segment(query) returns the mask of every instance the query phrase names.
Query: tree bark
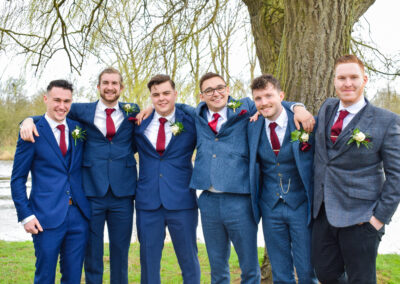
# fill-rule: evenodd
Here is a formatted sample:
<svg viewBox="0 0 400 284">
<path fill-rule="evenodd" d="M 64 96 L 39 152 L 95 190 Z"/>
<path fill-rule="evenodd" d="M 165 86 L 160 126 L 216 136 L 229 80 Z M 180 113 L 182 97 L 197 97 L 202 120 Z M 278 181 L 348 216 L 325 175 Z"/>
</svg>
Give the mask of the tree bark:
<svg viewBox="0 0 400 284">
<path fill-rule="evenodd" d="M 304 102 L 311 112 L 316 113 L 323 101 L 328 97 L 334 96 L 334 88 L 333 83 L 335 59 L 344 54 L 349 53 L 352 27 L 362 15 L 376 0 L 309 0 L 305 1 L 287 0 L 270 0 L 266 1 L 248 0 L 243 0 L 249 11 L 255 43 L 262 73 L 271 73 L 279 79 L 286 94 L 287 100 Z"/>
</svg>

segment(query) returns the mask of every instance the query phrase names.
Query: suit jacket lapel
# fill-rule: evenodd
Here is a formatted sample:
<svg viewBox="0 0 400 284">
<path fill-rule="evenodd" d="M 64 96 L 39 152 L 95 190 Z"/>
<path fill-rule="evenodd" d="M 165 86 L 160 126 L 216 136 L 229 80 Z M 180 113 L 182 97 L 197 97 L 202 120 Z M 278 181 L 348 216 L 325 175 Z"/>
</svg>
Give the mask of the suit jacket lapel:
<svg viewBox="0 0 400 284">
<path fill-rule="evenodd" d="M 176 108 L 175 109 L 175 122 L 179 122 L 183 123 L 183 115 L 182 111 Z M 171 135 L 171 139 L 163 154 L 164 156 L 172 146 L 171 145 L 176 141 L 178 137 L 173 134 L 172 132 Z M 181 134 L 177 135 L 179 136 Z"/>
<path fill-rule="evenodd" d="M 327 140 L 329 144 L 333 142 L 330 141 L 330 135 L 331 123 L 335 116 L 335 114 L 339 104 L 339 100 L 336 100 L 332 103 L 328 104 L 325 109 L 325 113 L 323 114 L 319 114 L 318 117 L 318 126 L 317 130 L 315 134 L 316 135 L 315 140 L 320 142 L 320 145 L 318 145 L 321 149 L 319 150 L 321 151 L 326 161 L 327 160 L 329 159 L 328 155 Z"/>
<path fill-rule="evenodd" d="M 68 129 L 69 127 L 68 135 L 69 143 L 69 147 L 71 151 L 71 161 L 69 167 L 70 169 L 73 164 L 74 164 L 74 160 L 76 156 L 76 147 L 78 146 L 74 145 L 80 143 L 78 140 L 75 144 L 75 141 L 72 137 L 72 130 L 73 132 L 76 126 L 76 123 L 73 123 L 71 120 L 67 119 Z"/>
<path fill-rule="evenodd" d="M 67 168 L 67 164 L 65 159 L 62 155 L 60 148 L 57 142 L 53 132 L 45 118 L 44 119 L 44 115 L 41 120 L 38 122 L 37 126 L 41 129 L 41 133 L 48 143 L 55 153 L 56 155 L 61 161 L 65 167 L 66 168 Z"/>
</svg>

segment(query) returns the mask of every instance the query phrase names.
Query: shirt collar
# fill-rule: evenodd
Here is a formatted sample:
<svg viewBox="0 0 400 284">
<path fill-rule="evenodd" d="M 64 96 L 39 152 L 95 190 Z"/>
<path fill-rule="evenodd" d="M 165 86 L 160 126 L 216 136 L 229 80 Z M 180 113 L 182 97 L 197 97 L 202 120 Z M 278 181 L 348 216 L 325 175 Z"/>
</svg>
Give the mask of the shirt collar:
<svg viewBox="0 0 400 284">
<path fill-rule="evenodd" d="M 119 110 L 119 105 L 117 100 L 116 104 L 112 107 L 107 106 L 102 102 L 101 98 L 98 102 L 98 107 L 100 111 L 105 111 L 105 109 L 110 108 L 114 108 L 115 110 Z"/>
<path fill-rule="evenodd" d="M 360 100 L 356 103 L 350 106 L 346 107 L 345 108 L 340 100 L 340 102 L 338 110 L 338 112 L 345 109 L 346 110 L 350 113 L 353 114 L 357 114 L 366 104 L 366 102 L 364 96 L 362 96 Z"/>
<path fill-rule="evenodd" d="M 275 122 L 276 122 L 279 127 L 284 128 L 287 126 L 288 121 L 288 117 L 285 109 L 282 106 L 282 110 L 281 113 L 275 121 L 272 121 L 267 118 L 265 118 L 266 127 L 268 128 L 270 123 Z"/>
<path fill-rule="evenodd" d="M 52 130 L 56 129 L 58 125 L 62 124 L 64 125 L 66 130 L 68 130 L 69 129 L 65 119 L 60 123 L 61 122 L 57 122 L 50 118 L 46 112 L 45 117 L 45 118 L 49 124 Z"/>
<path fill-rule="evenodd" d="M 164 118 L 166 118 L 168 122 L 173 123 L 175 122 L 175 107 L 173 111 L 170 115 L 169 115 Z M 157 111 L 155 111 L 154 116 L 153 120 L 154 119 L 159 120 L 159 118 L 164 117 L 157 113 Z"/>
<path fill-rule="evenodd" d="M 225 120 L 227 120 L 227 108 L 226 106 L 218 112 L 217 113 Z M 208 114 L 209 114 L 211 118 L 213 118 L 213 114 L 216 112 L 214 112 L 209 109 L 208 110 Z"/>
</svg>

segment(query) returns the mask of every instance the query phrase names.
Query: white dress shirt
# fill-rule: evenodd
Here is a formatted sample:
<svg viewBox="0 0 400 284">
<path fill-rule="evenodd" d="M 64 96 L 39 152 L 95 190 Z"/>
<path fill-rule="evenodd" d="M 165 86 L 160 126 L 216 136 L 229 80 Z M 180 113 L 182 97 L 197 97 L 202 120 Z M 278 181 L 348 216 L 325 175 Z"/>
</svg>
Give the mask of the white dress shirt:
<svg viewBox="0 0 400 284">
<path fill-rule="evenodd" d="M 69 138 L 68 140 L 69 134 L 69 129 L 65 118 L 62 123 L 57 122 L 50 118 L 46 112 L 45 117 L 45 118 L 49 125 L 54 135 L 58 145 L 60 145 L 60 131 L 57 127 L 58 125 L 62 124 L 65 126 L 65 130 L 66 146 L 68 150 L 69 144 Z M 30 215 L 21 221 L 21 224 L 24 225 L 35 218 L 35 215 Z"/>
<path fill-rule="evenodd" d="M 277 122 L 277 128 L 276 126 L 275 131 L 278 137 L 280 145 L 282 146 L 288 123 L 288 118 L 286 110 L 282 106 L 282 110 L 281 113 L 275 121 L 272 121 L 266 118 L 265 119 L 265 128 L 268 139 L 271 146 L 272 147 L 270 135 L 270 131 L 269 124 L 273 122 Z"/>
<path fill-rule="evenodd" d="M 115 127 L 115 132 L 117 132 L 119 127 L 124 119 L 123 111 L 120 108 L 118 102 L 116 102 L 115 106 L 111 107 L 106 106 L 100 99 L 97 104 L 95 113 L 94 122 L 95 126 L 101 131 L 104 136 L 106 136 L 107 131 L 106 124 L 106 119 L 107 115 L 106 114 L 105 109 L 109 108 L 113 108 L 116 110 L 110 115 L 113 120 Z"/>
<path fill-rule="evenodd" d="M 340 101 L 338 110 L 336 114 L 334 119 L 334 123 L 335 123 L 339 116 L 339 112 L 342 110 L 347 110 L 349 113 L 345 118 L 344 117 L 342 129 L 344 129 L 351 121 L 354 117 L 366 104 L 366 102 L 364 96 L 362 96 L 360 100 L 356 103 L 348 107 L 344 107 L 341 101 Z"/>
<path fill-rule="evenodd" d="M 152 120 L 147 127 L 144 132 L 144 134 L 148 139 L 151 143 L 154 148 L 155 150 L 158 136 L 159 127 L 160 125 L 159 118 L 164 117 L 160 115 L 159 115 L 155 110 L 154 115 Z M 171 128 L 170 124 L 176 123 L 175 122 L 175 108 L 174 111 L 169 115 L 165 117 L 168 121 L 164 124 L 165 136 L 165 150 L 171 140 L 172 136 Z"/>
<path fill-rule="evenodd" d="M 218 112 L 218 113 L 220 116 L 217 123 L 217 126 L 216 129 L 218 133 L 223 123 L 225 123 L 227 120 L 227 108 L 225 105 L 225 107 Z M 207 116 L 207 121 L 209 122 L 213 120 L 214 119 L 213 114 L 216 113 L 208 109 Z"/>
</svg>

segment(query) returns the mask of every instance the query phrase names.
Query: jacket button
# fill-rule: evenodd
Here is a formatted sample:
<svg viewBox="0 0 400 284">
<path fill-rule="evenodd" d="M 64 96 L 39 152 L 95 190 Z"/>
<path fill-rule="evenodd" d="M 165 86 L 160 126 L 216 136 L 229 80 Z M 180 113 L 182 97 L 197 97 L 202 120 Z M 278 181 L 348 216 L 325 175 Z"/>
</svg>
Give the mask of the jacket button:
<svg viewBox="0 0 400 284">
<path fill-rule="evenodd" d="M 215 138 L 215 141 L 219 141 L 219 139 L 217 138 Z"/>
<path fill-rule="evenodd" d="M 216 154 L 213 154 L 212 157 L 215 158 L 216 158 Z"/>
<path fill-rule="evenodd" d="M 278 173 L 278 176 L 281 177 L 283 175 L 280 173 Z"/>
<path fill-rule="evenodd" d="M 162 177 L 164 175 L 160 174 L 159 176 Z"/>
<path fill-rule="evenodd" d="M 277 163 L 277 166 L 280 166 L 280 163 Z"/>
<path fill-rule="evenodd" d="M 276 193 L 277 196 L 279 196 L 279 193 Z"/>
<path fill-rule="evenodd" d="M 68 196 L 70 194 L 69 190 L 67 190 L 66 193 Z"/>
</svg>

